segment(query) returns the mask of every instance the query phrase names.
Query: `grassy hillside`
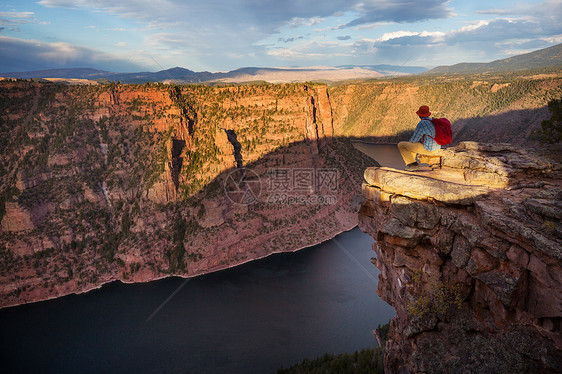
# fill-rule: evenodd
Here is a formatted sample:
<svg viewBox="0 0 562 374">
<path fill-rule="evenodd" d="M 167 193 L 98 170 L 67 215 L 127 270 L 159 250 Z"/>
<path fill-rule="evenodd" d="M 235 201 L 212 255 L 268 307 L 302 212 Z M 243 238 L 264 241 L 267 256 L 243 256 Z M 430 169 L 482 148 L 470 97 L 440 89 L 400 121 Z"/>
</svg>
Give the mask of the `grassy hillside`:
<svg viewBox="0 0 562 374">
<path fill-rule="evenodd" d="M 333 102 L 334 130 L 337 135 L 358 137 L 367 136 L 375 137 L 379 140 L 396 142 L 407 138 L 419 120 L 415 112 L 420 105 L 429 105 L 433 117 L 448 117 L 453 123 L 454 141 L 468 140 L 493 141 L 505 141 L 517 143 L 527 142 L 531 131 L 539 127 L 542 120 L 548 118 L 549 114 L 546 108 L 548 101 L 562 97 L 562 70 L 549 74 L 536 74 L 532 71 L 522 77 L 511 73 L 490 75 L 469 75 L 450 77 L 412 77 L 337 86 L 330 88 L 330 97 Z"/>
</svg>

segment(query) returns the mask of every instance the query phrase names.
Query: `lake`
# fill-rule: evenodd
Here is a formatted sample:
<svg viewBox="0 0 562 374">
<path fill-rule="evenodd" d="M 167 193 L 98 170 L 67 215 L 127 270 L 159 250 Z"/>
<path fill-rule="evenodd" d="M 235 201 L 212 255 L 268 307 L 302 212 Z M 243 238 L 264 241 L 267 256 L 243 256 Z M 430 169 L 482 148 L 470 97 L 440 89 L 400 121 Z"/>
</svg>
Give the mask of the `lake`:
<svg viewBox="0 0 562 374">
<path fill-rule="evenodd" d="M 386 323 L 395 315 L 394 310 L 376 295 L 378 270 L 371 263 L 373 239 L 356 228 L 327 242 L 293 253 L 278 254 L 234 268 L 190 279 L 170 278 L 143 284 L 125 284 L 115 282 L 88 293 L 0 310 L 0 357 L 2 372 L 12 373 L 272 373 L 281 368 L 328 353 L 345 353 L 376 345 L 372 331 L 377 325 Z"/>
</svg>

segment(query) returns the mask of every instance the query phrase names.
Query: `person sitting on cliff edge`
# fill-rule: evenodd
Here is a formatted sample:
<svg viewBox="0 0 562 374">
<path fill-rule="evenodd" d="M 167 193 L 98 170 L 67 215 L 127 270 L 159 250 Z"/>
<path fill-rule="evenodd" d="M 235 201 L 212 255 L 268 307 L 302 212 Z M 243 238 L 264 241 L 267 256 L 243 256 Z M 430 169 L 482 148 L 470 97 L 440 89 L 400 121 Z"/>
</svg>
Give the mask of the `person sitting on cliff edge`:
<svg viewBox="0 0 562 374">
<path fill-rule="evenodd" d="M 398 148 L 406 165 L 405 171 L 413 171 L 418 170 L 422 167 L 416 160 L 417 154 L 424 154 L 431 155 L 434 151 L 438 150 L 442 147 L 433 139 L 436 135 L 435 129 L 428 106 L 422 105 L 416 113 L 421 118 L 412 136 L 409 141 L 403 141 L 398 143 Z"/>
</svg>

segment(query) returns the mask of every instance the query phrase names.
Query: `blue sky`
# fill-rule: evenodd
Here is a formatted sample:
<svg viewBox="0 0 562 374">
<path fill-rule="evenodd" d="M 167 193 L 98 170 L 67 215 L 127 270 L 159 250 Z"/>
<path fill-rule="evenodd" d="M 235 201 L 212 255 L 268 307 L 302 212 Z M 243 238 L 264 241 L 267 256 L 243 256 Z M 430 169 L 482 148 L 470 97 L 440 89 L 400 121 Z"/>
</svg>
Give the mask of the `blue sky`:
<svg viewBox="0 0 562 374">
<path fill-rule="evenodd" d="M 90 67 L 118 72 L 155 71 L 179 66 L 198 71 L 226 71 L 246 66 L 274 67 L 281 66 L 315 66 L 395 64 L 431 67 L 462 62 L 486 62 L 562 43 L 562 0 L 526 1 L 489 0 L 453 1 L 431 0 L 324 0 L 319 2 L 298 0 L 75 0 L 5 1 L 0 2 L 0 72 L 21 71 L 66 67 Z"/>
</svg>

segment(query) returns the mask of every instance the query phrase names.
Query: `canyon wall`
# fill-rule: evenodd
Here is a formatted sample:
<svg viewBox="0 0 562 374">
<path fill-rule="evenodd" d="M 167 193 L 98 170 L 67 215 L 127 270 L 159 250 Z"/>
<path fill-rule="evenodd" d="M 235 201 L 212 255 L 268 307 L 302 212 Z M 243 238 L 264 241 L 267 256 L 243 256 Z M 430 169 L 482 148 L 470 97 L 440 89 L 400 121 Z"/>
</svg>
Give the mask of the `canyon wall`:
<svg viewBox="0 0 562 374">
<path fill-rule="evenodd" d="M 233 266 L 280 251 L 292 251 L 327 240 L 357 224 L 356 215 L 351 207 L 363 169 L 376 163 L 354 149 L 348 140 L 333 138 L 331 107 L 326 86 L 297 84 L 212 87 L 208 86 L 130 85 L 74 86 L 1 81 L 1 135 L 3 150 L 1 157 L 0 307 L 90 290 L 114 279 L 129 282 L 147 281 L 171 275 L 192 276 Z"/>
<path fill-rule="evenodd" d="M 433 168 L 414 173 L 385 168 L 367 168 L 363 188 L 365 200 L 359 214 L 359 227 L 375 239 L 373 262 L 381 271 L 377 293 L 396 309 L 397 315 L 391 322 L 385 355 L 385 373 L 558 373 L 562 371 L 562 336 L 561 332 L 562 290 L 562 169 L 560 164 L 509 144 L 493 144 L 462 142 L 456 147 L 439 151 L 439 157 L 424 158 Z"/>
</svg>

